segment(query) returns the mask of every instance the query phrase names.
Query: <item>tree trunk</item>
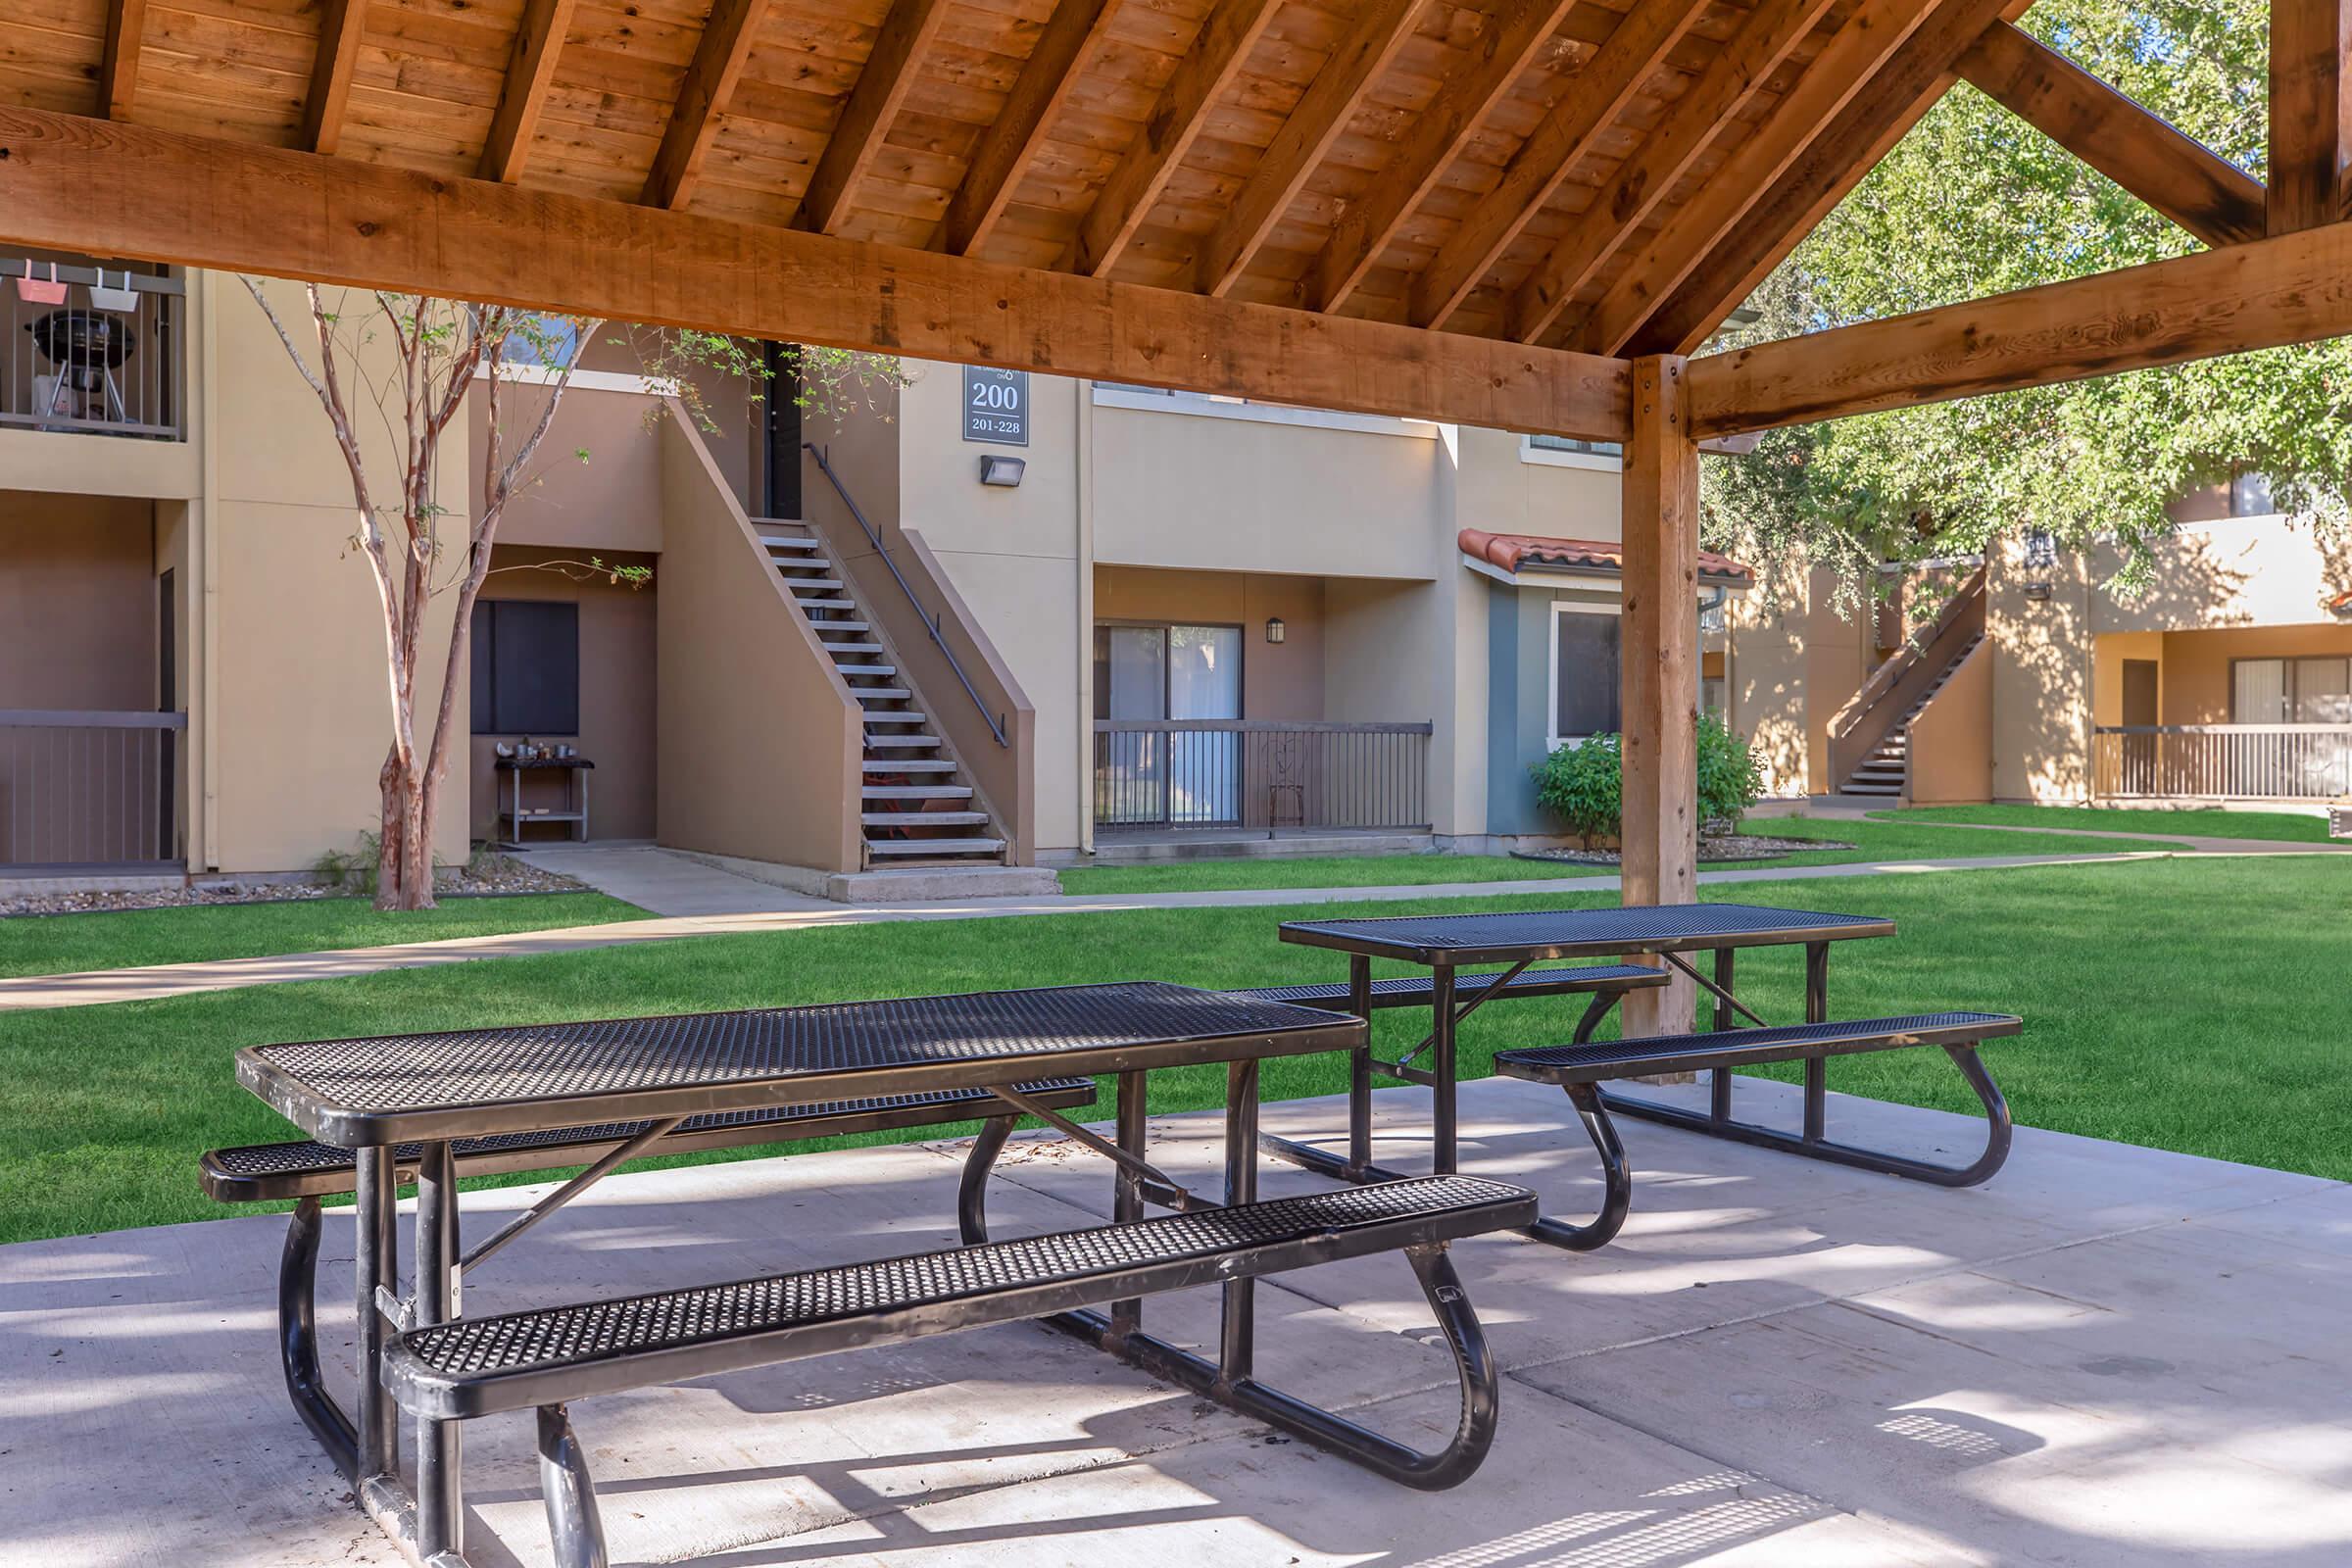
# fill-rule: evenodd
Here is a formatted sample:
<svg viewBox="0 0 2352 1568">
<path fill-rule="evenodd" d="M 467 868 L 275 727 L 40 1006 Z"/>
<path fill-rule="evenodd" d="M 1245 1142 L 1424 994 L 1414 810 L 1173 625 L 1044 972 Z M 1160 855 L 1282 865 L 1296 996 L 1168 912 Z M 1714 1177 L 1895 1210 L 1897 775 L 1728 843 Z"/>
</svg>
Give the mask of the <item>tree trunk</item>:
<svg viewBox="0 0 2352 1568">
<path fill-rule="evenodd" d="M 375 907 L 387 910 L 416 910 L 435 907 L 431 850 L 420 783 L 400 768 L 396 748 L 388 757 L 378 778 L 381 796 Z"/>
</svg>

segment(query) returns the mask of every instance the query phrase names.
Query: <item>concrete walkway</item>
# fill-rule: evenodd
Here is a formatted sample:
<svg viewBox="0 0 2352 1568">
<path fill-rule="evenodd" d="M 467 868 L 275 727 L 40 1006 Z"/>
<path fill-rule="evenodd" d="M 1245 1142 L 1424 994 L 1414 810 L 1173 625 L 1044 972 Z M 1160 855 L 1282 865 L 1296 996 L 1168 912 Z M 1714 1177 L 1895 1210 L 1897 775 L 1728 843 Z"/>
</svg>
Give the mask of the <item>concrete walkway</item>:
<svg viewBox="0 0 2352 1568">
<path fill-rule="evenodd" d="M 1570 878 L 1403 886 L 1233 890 L 850 906 L 776 893 L 789 904 L 750 912 L 725 912 L 287 956 L 200 961 L 112 970 L 0 979 L 0 1012 L 147 1000 L 244 987 L 308 981 L 502 957 L 531 956 L 700 937 L 919 920 L 967 920 L 1175 908 L 1281 906 L 1615 892 L 1619 877 L 1600 875 Z M 1720 870 L 1698 875 L 1703 885 L 1754 884 L 1865 876 L 2122 862 L 2167 857 L 2145 853 L 1935 859 Z M 713 870 L 711 876 L 739 883 L 748 880 Z"/>
<path fill-rule="evenodd" d="M 1240 1419 L 1057 1335 L 1023 1324 L 577 1402 L 571 1410 L 598 1483 L 613 1562 L 730 1568 L 1063 1568 L 1127 1563 L 1207 1568 L 2334 1568 L 2352 1560 L 2351 1188 L 2304 1177 L 2027 1129 L 1990 1185 L 1949 1193 L 1629 1121 L 1622 1131 L 1640 1179 L 1630 1225 L 1608 1250 L 1573 1256 L 1507 1236 L 1457 1243 L 1453 1255 L 1504 1374 L 1497 1443 L 1480 1473 L 1455 1491 L 1416 1494 Z M 394 1568 L 396 1552 L 364 1522 L 284 1400 L 271 1335 L 279 1218 L 255 1216 L 0 1248 L 0 1563 L 9 1568 Z M 958 1151 L 904 1146 L 617 1176 L 466 1279 L 469 1313 L 730 1279 L 952 1244 Z M 1260 1375 L 1413 1443 L 1431 1444 L 1453 1424 L 1457 1399 L 1430 1314 L 1399 1258 L 1375 1256 L 1260 1283 Z M 1537 1186 L 1555 1214 L 1590 1210 L 1593 1161 L 1557 1093 L 1492 1079 L 1463 1090 L 1464 1167 Z M 475 1568 L 539 1568 L 549 1555 L 527 1413 L 468 1424 L 466 1546 Z M 1057 1140 L 1015 1144 L 989 1200 L 1000 1236 L 1102 1223 L 1110 1185 L 1103 1162 Z M 1951 1153 L 1982 1133 L 1970 1118 L 1835 1098 L 1833 1132 Z M 351 1388 L 348 1209 L 326 1220 L 320 1329 L 329 1387 Z M 1152 1156 L 1182 1180 L 1215 1179 L 1218 1124 L 1197 1115 L 1155 1123 Z M 1427 1098 L 1406 1088 L 1377 1095 L 1385 1157 L 1411 1164 Z M 1215 1343 L 1213 1293 L 1152 1301 L 1150 1325 L 1183 1343 Z M 1328 1139 L 1345 1116 L 1337 1100 L 1269 1105 L 1269 1129 Z M 467 1234 L 482 1235 L 545 1188 L 468 1194 Z M 1788 1086 L 1742 1079 L 1744 1112 L 1793 1117 Z M 1316 1185 L 1289 1166 L 1265 1165 L 1267 1197 Z"/>
</svg>

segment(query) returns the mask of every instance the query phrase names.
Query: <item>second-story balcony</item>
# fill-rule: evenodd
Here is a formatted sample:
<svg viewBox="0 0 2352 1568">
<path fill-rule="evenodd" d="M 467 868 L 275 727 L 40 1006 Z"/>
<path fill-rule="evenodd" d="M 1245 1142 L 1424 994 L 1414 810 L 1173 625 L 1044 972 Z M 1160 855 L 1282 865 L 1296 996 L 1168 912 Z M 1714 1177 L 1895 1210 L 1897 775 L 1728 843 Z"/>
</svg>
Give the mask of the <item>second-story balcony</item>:
<svg viewBox="0 0 2352 1568">
<path fill-rule="evenodd" d="M 185 277 L 179 272 L 52 253 L 0 258 L 0 426 L 167 441 L 184 440 Z"/>
</svg>

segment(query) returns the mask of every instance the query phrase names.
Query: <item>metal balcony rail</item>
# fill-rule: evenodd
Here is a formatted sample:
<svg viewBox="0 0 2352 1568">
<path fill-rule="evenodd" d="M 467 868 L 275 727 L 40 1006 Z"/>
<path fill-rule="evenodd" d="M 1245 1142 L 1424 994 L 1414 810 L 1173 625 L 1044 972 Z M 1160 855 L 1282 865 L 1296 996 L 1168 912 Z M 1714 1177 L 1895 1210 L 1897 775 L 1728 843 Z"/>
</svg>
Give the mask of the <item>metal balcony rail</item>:
<svg viewBox="0 0 2352 1568">
<path fill-rule="evenodd" d="M 1427 774 L 1433 725 L 1427 722 L 1311 722 L 1233 720 L 1097 720 L 1094 725 L 1094 811 L 1098 827 L 1222 827 L 1277 831 L 1288 829 L 1381 829 L 1426 831 L 1430 824 Z"/>
<path fill-rule="evenodd" d="M 163 440 L 184 440 L 184 278 L 98 264 L 0 257 L 0 425 Z M 35 292 L 63 298 L 29 298 L 21 281 L 30 276 Z"/>
<path fill-rule="evenodd" d="M 185 860 L 179 808 L 180 736 L 186 725 L 185 713 L 29 710 L 0 710 L 0 867 L 21 872 L 28 868 L 173 867 Z"/>
<path fill-rule="evenodd" d="M 2093 789 L 2101 799 L 2177 798 L 2238 800 L 2312 800 L 2352 793 L 2352 724 L 2098 725 L 2093 732 Z"/>
</svg>

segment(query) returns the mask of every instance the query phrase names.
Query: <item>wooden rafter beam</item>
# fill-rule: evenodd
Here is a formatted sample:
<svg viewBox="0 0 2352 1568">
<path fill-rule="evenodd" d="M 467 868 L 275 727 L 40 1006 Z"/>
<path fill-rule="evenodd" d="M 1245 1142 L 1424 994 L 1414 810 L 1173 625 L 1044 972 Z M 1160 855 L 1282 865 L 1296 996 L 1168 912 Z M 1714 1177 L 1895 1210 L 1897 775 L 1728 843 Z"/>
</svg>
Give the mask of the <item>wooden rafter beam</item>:
<svg viewBox="0 0 2352 1568">
<path fill-rule="evenodd" d="M 1668 54 L 1706 10 L 1707 0 L 1654 0 L 1634 7 L 1585 65 L 1569 80 L 1566 94 L 1512 158 L 1495 188 L 1476 207 L 1414 280 L 1408 316 L 1418 325 L 1443 326 L 1643 86 L 1665 65 Z"/>
<path fill-rule="evenodd" d="M 766 0 L 714 0 L 639 199 L 646 206 L 680 209 L 690 201 L 715 131 L 748 58 Z"/>
<path fill-rule="evenodd" d="M 510 60 L 502 95 L 477 169 L 478 177 L 512 183 L 519 178 L 577 0 L 527 0 Z"/>
<path fill-rule="evenodd" d="M 1701 437 L 1759 430 L 2304 343 L 2352 334 L 2352 223 L 2326 226 L 1707 357 L 1690 362 L 1691 427 Z"/>
<path fill-rule="evenodd" d="M 1704 186 L 1667 216 L 1657 230 L 1628 258 L 1608 290 L 1587 311 L 1568 314 L 1562 339 L 1567 346 L 1612 354 L 1623 348 L 1657 303 L 1671 294 L 1701 261 L 1738 229 L 1750 211 L 1820 132 L 1863 88 L 1889 56 L 1912 36 L 1927 13 L 1918 0 L 1863 0 L 1760 127 L 1747 136 Z"/>
<path fill-rule="evenodd" d="M 1910 38 L 1833 122 L 1812 139 L 1740 223 L 1652 313 L 1626 344 L 1628 354 L 1691 352 L 1705 343 L 1729 316 L 1948 89 L 1958 56 L 1994 21 L 2023 13 L 2027 0 L 1931 0 L 1929 14 Z"/>
<path fill-rule="evenodd" d="M 858 187 L 871 171 L 891 126 L 914 83 L 925 55 L 950 10 L 946 0 L 895 0 L 853 92 L 811 176 L 800 210 L 800 225 L 820 232 L 834 232 L 855 205 Z"/>
<path fill-rule="evenodd" d="M 1958 60 L 1960 75 L 2114 182 L 2209 246 L 2222 246 L 2260 237 L 2266 232 L 2264 187 L 2250 175 L 2059 53 L 2007 23 L 1995 23 Z"/>
<path fill-rule="evenodd" d="M 1300 304 L 1322 311 L 1338 310 L 1352 296 L 1403 225 L 1520 74 L 1544 53 L 1577 0 L 1507 0 L 1479 37 L 1474 60 L 1447 76 L 1429 106 L 1407 125 L 1403 139 L 1363 198 L 1346 212 L 1302 281 Z"/>
<path fill-rule="evenodd" d="M 1021 175 L 1035 156 L 1048 127 L 1104 41 L 1107 25 L 1118 11 L 1120 0 L 1064 0 L 1046 24 L 995 122 L 983 135 L 944 218 L 939 245 L 951 254 L 971 255 L 982 249 L 999 221 Z"/>
<path fill-rule="evenodd" d="M 320 11 L 320 32 L 299 138 L 300 146 L 323 155 L 332 155 L 340 146 L 363 30 L 368 0 L 325 0 Z"/>
<path fill-rule="evenodd" d="M 1582 220 L 1513 294 L 1505 326 L 1509 335 L 1523 342 L 1542 341 L 1600 270 L 1642 225 L 1718 135 L 1743 136 L 1737 121 L 1832 8 L 1833 0 L 1761 0 L 1689 90 L 1669 107 L 1655 128 L 1601 190 Z"/>
<path fill-rule="evenodd" d="M 133 106 L 146 11 L 146 0 L 109 0 L 107 20 L 100 84 L 100 108 L 106 119 L 128 121 Z"/>
<path fill-rule="evenodd" d="M 1386 72 L 1406 40 L 1425 0 L 1372 0 L 1315 76 L 1251 175 L 1202 244 L 1196 262 L 1196 289 L 1220 297 L 1235 284 L 1353 117 L 1371 85 Z"/>
<path fill-rule="evenodd" d="M 687 213 L 412 172 L 368 163 L 0 105 L 0 243 L 264 273 L 771 339 L 1598 440 L 1623 440 L 1630 415 L 1624 362 L 1003 265 Z"/>
<path fill-rule="evenodd" d="M 2352 69 L 2345 58 L 2352 47 L 2352 8 L 2342 0 L 2271 0 L 2267 228 L 2276 235 L 2340 220 L 2345 215 L 2347 172 L 2352 172 Z"/>
<path fill-rule="evenodd" d="M 1220 0 L 1160 94 L 1140 134 L 1113 169 L 1062 258 L 1063 269 L 1099 277 L 1115 265 L 1199 134 L 1208 109 L 1224 93 L 1279 9 L 1280 0 Z"/>
</svg>

